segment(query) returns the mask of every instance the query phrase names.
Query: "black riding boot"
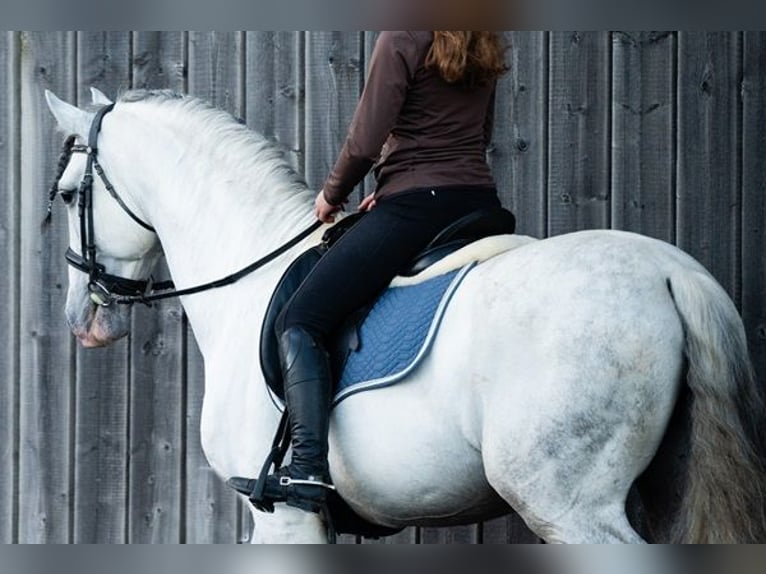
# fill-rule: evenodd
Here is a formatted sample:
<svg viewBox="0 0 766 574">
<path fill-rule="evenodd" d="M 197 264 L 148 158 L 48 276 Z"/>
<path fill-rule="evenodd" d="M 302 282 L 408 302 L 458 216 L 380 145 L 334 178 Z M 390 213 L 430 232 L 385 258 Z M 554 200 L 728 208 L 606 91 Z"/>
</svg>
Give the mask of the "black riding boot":
<svg viewBox="0 0 766 574">
<path fill-rule="evenodd" d="M 279 353 L 283 375 L 286 406 L 288 411 L 292 445 L 292 456 L 290 464 L 267 477 L 262 500 L 253 500 L 255 505 L 268 509 L 276 502 L 283 502 L 310 512 L 319 512 L 324 505 L 330 481 L 327 461 L 328 447 L 329 413 L 331 394 L 331 381 L 329 361 L 325 350 L 303 328 L 296 327 L 285 330 L 279 341 Z M 234 477 L 229 480 L 229 484 L 240 492 L 252 497 L 257 480 Z"/>
</svg>

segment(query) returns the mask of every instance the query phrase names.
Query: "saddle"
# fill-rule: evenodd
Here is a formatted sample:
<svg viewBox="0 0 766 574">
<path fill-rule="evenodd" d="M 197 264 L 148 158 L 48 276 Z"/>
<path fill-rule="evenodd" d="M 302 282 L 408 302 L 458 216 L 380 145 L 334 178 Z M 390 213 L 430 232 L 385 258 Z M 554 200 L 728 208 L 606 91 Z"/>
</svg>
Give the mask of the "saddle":
<svg viewBox="0 0 766 574">
<path fill-rule="evenodd" d="M 350 229 L 363 217 L 365 213 L 356 213 L 343 219 L 326 231 L 320 244 L 309 249 L 298 257 L 288 268 L 278 283 L 269 303 L 261 332 L 260 349 L 260 363 L 267 385 L 280 400 L 284 400 L 283 384 L 274 329 L 276 318 L 307 275 L 322 256 L 344 233 Z M 405 277 L 414 277 L 443 258 L 473 242 L 488 236 L 515 233 L 515 217 L 510 211 L 501 208 L 474 211 L 442 230 L 398 275 Z M 359 329 L 374 302 L 358 310 L 349 317 L 326 345 L 330 360 L 334 381 L 338 381 L 349 355 L 359 348 Z"/>
</svg>

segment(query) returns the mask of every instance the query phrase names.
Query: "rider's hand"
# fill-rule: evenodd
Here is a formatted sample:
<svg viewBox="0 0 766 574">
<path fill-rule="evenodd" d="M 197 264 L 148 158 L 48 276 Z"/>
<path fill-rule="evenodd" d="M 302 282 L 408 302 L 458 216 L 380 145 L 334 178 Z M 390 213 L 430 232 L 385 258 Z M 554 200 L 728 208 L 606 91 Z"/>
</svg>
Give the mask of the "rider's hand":
<svg viewBox="0 0 766 574">
<path fill-rule="evenodd" d="M 376 206 L 376 201 L 373 193 L 365 197 L 360 204 L 358 210 L 361 212 L 367 212 L 371 210 Z"/>
<path fill-rule="evenodd" d="M 326 200 L 323 189 L 319 191 L 315 201 L 315 213 L 317 218 L 324 223 L 333 223 L 335 219 L 334 214 L 342 209 L 342 205 L 332 205 Z"/>
</svg>

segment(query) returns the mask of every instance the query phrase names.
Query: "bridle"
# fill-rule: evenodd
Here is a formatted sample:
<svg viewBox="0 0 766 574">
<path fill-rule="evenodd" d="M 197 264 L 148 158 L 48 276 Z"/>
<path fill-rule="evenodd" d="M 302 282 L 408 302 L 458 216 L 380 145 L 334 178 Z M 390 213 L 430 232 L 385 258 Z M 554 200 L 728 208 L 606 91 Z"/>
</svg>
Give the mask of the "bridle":
<svg viewBox="0 0 766 574">
<path fill-rule="evenodd" d="M 109 180 L 98 160 L 97 140 L 104 117 L 114 108 L 114 103 L 99 108 L 90 127 L 87 145 L 77 145 L 70 137 L 59 161 L 59 172 L 51 190 L 50 202 L 59 193 L 58 186 L 64 167 L 73 153 L 87 153 L 86 166 L 78 190 L 78 211 L 81 241 L 81 253 L 77 254 L 70 246 L 67 250 L 65 258 L 69 265 L 88 275 L 88 288 L 91 300 L 98 305 L 106 307 L 114 303 L 127 304 L 142 303 L 148 305 L 157 300 L 193 294 L 231 284 L 275 259 L 307 237 L 321 225 L 320 220 L 314 223 L 279 248 L 236 272 L 223 278 L 177 291 L 172 281 L 155 282 L 151 276 L 148 280 L 135 280 L 107 273 L 104 265 L 97 262 L 94 228 L 93 203 L 93 170 L 101 180 L 110 195 L 133 221 L 150 232 L 156 233 L 155 229 L 129 208 Z"/>
</svg>

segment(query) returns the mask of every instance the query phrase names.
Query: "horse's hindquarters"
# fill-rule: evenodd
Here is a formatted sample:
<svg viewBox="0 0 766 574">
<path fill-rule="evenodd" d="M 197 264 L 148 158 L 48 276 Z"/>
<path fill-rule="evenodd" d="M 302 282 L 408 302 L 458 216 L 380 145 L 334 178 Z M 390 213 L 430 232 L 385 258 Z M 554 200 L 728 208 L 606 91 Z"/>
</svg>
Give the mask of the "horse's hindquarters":
<svg viewBox="0 0 766 574">
<path fill-rule="evenodd" d="M 453 382 L 445 394 L 454 398 L 454 414 L 462 424 L 462 436 L 478 445 L 489 483 L 514 507 L 537 533 L 549 540 L 635 541 L 639 539 L 625 517 L 625 499 L 629 490 L 657 450 L 675 403 L 682 366 L 683 332 L 665 281 L 665 272 L 678 265 L 663 253 L 666 247 L 625 235 L 604 233 L 541 242 L 487 262 L 468 277 L 452 303 L 433 352 L 434 369 Z"/>
</svg>

